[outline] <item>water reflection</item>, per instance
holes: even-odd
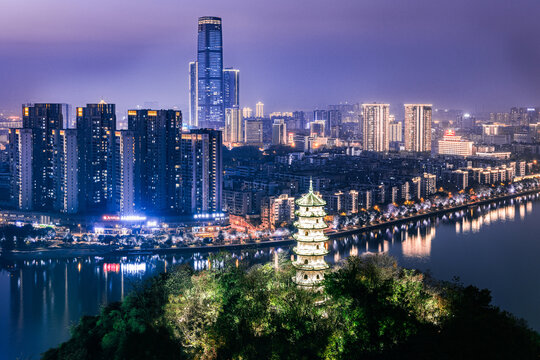
[[[4,339],[7,349],[6,358],[37,356],[41,352],[68,338],[70,326],[76,323],[81,316],[96,314],[103,305],[124,299],[134,287],[155,274],[167,271],[180,264],[188,264],[197,270],[223,266],[223,261],[205,252],[159,255],[134,255],[119,257],[82,257],[67,259],[33,260],[3,263],[0,273],[0,291],[0,304],[5,303],[9,309],[1,309],[7,316],[0,338]],[[436,241],[453,242],[456,235],[463,236],[474,234],[495,223],[525,221],[533,210],[533,202],[539,196],[529,196],[506,201],[498,204],[483,205],[430,218],[328,241],[328,247],[331,251],[326,260],[330,263],[336,263],[347,257],[367,253],[390,253],[402,261],[412,260],[431,261],[433,245]],[[258,263],[272,262],[277,267],[279,258],[288,258],[291,254],[289,247],[279,248],[245,249],[229,253],[237,267],[241,262]],[[452,233],[439,237],[440,224],[446,224]]]

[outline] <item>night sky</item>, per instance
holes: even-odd
[[[294,0],[190,0],[0,0],[0,109],[19,109],[22,102],[65,102],[77,106],[103,98],[123,109],[153,101],[164,107],[177,106],[188,114],[188,62],[196,57],[197,17],[207,15],[223,17],[224,65],[239,68],[241,72],[241,106],[255,107],[255,102],[262,100],[270,111],[311,109],[333,103],[375,101],[392,103],[429,102],[438,107],[460,108],[469,111],[504,111],[513,106],[540,105],[540,0],[352,0],[348,1]]]

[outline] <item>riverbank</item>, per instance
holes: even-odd
[[[336,238],[359,233],[376,230],[387,227],[400,224],[446,214],[471,208],[478,206],[516,198],[523,196],[540,193],[540,189],[535,189],[531,190],[527,190],[522,192],[484,199],[455,206],[451,206],[447,207],[415,214],[368,225],[358,226],[337,231],[329,231],[325,234],[331,238]]]
[[[216,245],[171,247],[167,248],[129,249],[121,249],[108,245],[88,245],[82,248],[43,248],[25,251],[15,250],[1,255],[0,258],[7,260],[43,260],[53,258],[58,259],[91,256],[99,256],[103,257],[110,256],[144,255],[153,254],[165,254],[207,252],[232,251],[246,249],[254,249],[293,245],[294,239],[285,239],[253,242],[249,243]],[[540,193],[540,188],[499,196],[458,205],[441,208],[372,224],[361,226],[357,226],[337,231],[331,230],[325,233],[329,238],[333,239],[360,233],[377,230],[423,219],[463,210],[474,207],[534,194]]]
[[[21,251],[15,250],[0,256],[1,259],[8,260],[43,260],[52,258],[59,259],[92,256],[102,256],[100,257],[115,256],[142,255],[155,254],[193,253],[200,252],[210,252],[231,251],[243,249],[254,249],[271,247],[292,245],[295,241],[291,239],[282,239],[284,240],[266,241],[262,241],[250,243],[200,246],[174,247],[166,248],[132,249],[119,249],[115,247],[107,245],[95,245],[88,247],[75,249],[57,248],[47,248],[25,251]]]

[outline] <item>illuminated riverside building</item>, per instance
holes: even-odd
[[[180,206],[183,213],[188,214],[198,214],[221,213],[222,209],[222,178],[223,174],[222,161],[222,138],[221,131],[208,129],[198,129],[185,133],[181,134],[181,176],[180,178],[181,202]]]
[[[294,198],[286,194],[282,194],[277,197],[273,196],[263,199],[261,209],[261,215],[263,228],[268,229],[274,229],[285,223],[290,224],[294,219]]]
[[[292,237],[298,242],[292,251],[296,254],[296,258],[293,264],[296,270],[296,274],[293,280],[297,285],[318,288],[324,277],[324,273],[330,267],[325,261],[325,257],[328,253],[325,243],[329,238],[323,234],[324,229],[328,227],[324,221],[326,214],[324,210],[326,203],[322,198],[313,192],[312,182],[310,181],[309,192],[296,201],[298,209],[295,213],[298,218],[294,225],[298,231]]]
[[[230,146],[244,142],[244,123],[241,111],[237,106],[225,109],[225,120],[224,139],[224,143]]]
[[[144,212],[165,213],[173,213],[181,211],[180,166],[181,159],[180,140],[182,133],[182,112],[175,110],[128,110],[128,129],[133,132],[135,150],[134,154],[135,158],[134,174],[135,182],[135,203],[137,208]]]
[[[78,180],[78,156],[77,133],[77,129],[64,129],[58,131],[59,135],[55,138],[57,142],[56,147],[58,154],[58,160],[57,164],[58,170],[56,174],[57,178],[56,199],[56,204],[55,209],[61,212],[66,213],[73,214],[78,212],[79,191]]]
[[[217,17],[205,16],[198,19],[198,41],[197,52],[196,71],[192,71],[197,79],[197,83],[195,88],[192,87],[192,91],[197,91],[197,96],[196,113],[197,119],[195,123],[197,127],[218,129],[223,127],[224,123],[223,64],[222,29],[222,23],[221,18]]]
[[[406,151],[417,152],[431,152],[431,134],[432,112],[432,104],[405,104],[405,130],[404,134],[405,148]]]
[[[362,104],[363,112],[363,150],[367,151],[384,152],[389,151],[389,104],[380,104],[374,103],[372,104]]]
[[[115,147],[116,115],[115,105],[102,101],[98,104],[89,104],[85,107],[78,107],[76,110],[77,132],[79,159],[78,167],[79,171],[79,208],[82,212],[102,214],[106,211],[114,211],[114,202],[113,198],[116,184],[114,171],[116,151]]]
[[[32,133],[32,129],[10,129],[8,137],[9,139],[9,159],[11,183],[10,181],[11,194],[10,196],[13,203],[19,210],[31,210],[33,205],[32,156],[33,150]]]
[[[14,146],[27,153],[28,146],[31,146],[31,155],[28,159],[24,159],[21,165],[30,166],[27,170],[22,169],[26,174],[14,174],[15,178],[24,179],[31,178],[32,185],[31,205],[25,200],[16,200],[22,193],[13,193],[14,199],[20,209],[24,203],[24,209],[39,211],[53,211],[57,204],[58,174],[60,170],[58,164],[58,157],[60,153],[57,148],[59,144],[57,139],[60,130],[67,128],[69,123],[69,107],[65,104],[40,103],[42,104],[30,104],[22,106],[23,118],[23,132],[19,132],[12,140],[21,140],[21,143],[15,142]],[[27,186],[23,186],[19,189],[27,190]],[[30,138],[31,145],[26,144]],[[32,173],[27,173],[30,168]]]
[[[442,155],[454,155],[467,157],[473,155],[473,141],[463,140],[461,136],[457,136],[453,130],[447,130],[442,140],[438,140],[438,153]]]
[[[125,130],[115,132],[116,147],[118,150],[118,156],[116,157],[115,170],[116,174],[115,201],[115,211],[122,215],[131,215],[135,214],[135,180],[134,176],[135,160],[135,136],[133,131]]]

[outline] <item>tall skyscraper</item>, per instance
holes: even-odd
[[[240,108],[239,107],[239,100],[240,92],[239,85],[240,87],[239,76],[239,70],[231,68],[226,68],[223,70],[224,106],[225,109],[236,107]]]
[[[431,151],[431,134],[432,112],[432,104],[405,104],[405,130],[404,134],[405,146],[405,151],[420,152],[427,152]]]
[[[389,127],[388,129],[389,121],[389,104],[381,104],[374,103],[370,104],[362,104],[363,112],[363,149],[367,151],[385,152],[389,151]]]
[[[225,120],[224,143],[230,146],[234,144],[243,143],[244,141],[244,130],[243,123],[244,123],[242,115],[238,107],[234,107],[230,108],[225,108],[225,114],[226,122]]]
[[[221,18],[217,17],[205,16],[198,19],[198,46],[196,67],[197,85],[196,89],[197,93],[197,126],[203,128],[211,128],[216,129],[223,128],[224,124],[223,63],[222,32],[222,25]]]
[[[135,203],[140,210],[151,213],[178,212],[180,204],[180,142],[182,127],[182,115],[180,111],[170,110],[143,110],[128,110],[128,129],[134,133],[135,159],[135,165],[134,169],[135,177]]]
[[[183,212],[187,214],[201,214],[218,213],[222,211],[222,138],[221,131],[208,129],[197,129],[181,135],[181,151],[182,155],[181,168],[181,180],[182,202]]]
[[[99,214],[108,211],[115,211],[115,205],[113,199],[116,184],[115,177],[115,161],[116,151],[115,147],[116,115],[115,105],[102,102],[95,104],[89,104],[85,107],[78,107],[76,113],[79,160],[79,207],[82,212]]]
[[[66,128],[69,123],[69,107],[65,104],[44,104],[23,105],[23,129],[31,129],[32,139],[32,155],[31,159],[32,175],[32,190],[33,194],[32,199],[33,203],[31,207],[34,210],[52,211],[55,207],[57,194],[58,168],[58,160],[59,152],[56,146],[58,142],[56,138],[59,136],[59,130]],[[29,135],[27,131],[19,134],[25,138]]]
[[[198,127],[198,62],[189,62],[189,70],[190,74],[189,81],[189,121],[188,125],[194,128]]]
[[[260,100],[256,105],[256,113],[255,117],[258,118],[263,118],[264,116],[264,105]]]

